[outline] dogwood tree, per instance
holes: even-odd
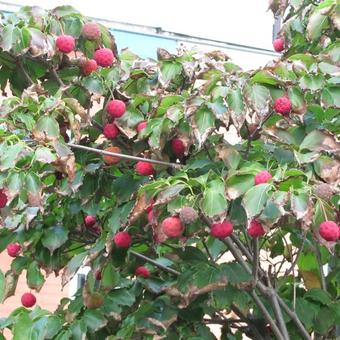
[[[270,5],[275,15],[282,15],[283,25],[273,47],[284,54],[259,69],[245,72],[220,51],[201,53],[181,50],[175,55],[159,48],[157,60],[141,59],[128,49],[117,52],[114,38],[104,26],[90,21],[70,6],[64,6],[48,11],[35,7],[26,7],[2,19],[0,29],[0,84],[3,96],[0,112],[0,249],[13,257],[10,271],[0,273],[0,298],[3,302],[15,292],[19,275],[26,275],[29,291],[21,297],[23,306],[0,320],[0,331],[10,330],[15,339],[216,339],[209,326],[216,324],[221,328],[221,339],[241,339],[244,334],[253,339],[332,339],[340,322],[339,226],[340,142],[339,38],[340,10],[335,0],[316,1],[308,0],[273,0]],[[63,298],[55,312],[39,309],[39,291],[48,275],[60,275],[65,286],[83,265],[91,268],[85,283],[73,298]]]

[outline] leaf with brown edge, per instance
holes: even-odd
[[[68,146],[57,141],[56,141],[52,144],[56,152],[58,157],[57,160],[52,163],[52,164],[56,169],[58,171],[63,173],[67,175],[69,183],[73,181],[74,180],[76,167],[74,154]]]
[[[327,183],[335,186],[340,184],[340,161],[338,160],[329,158],[321,157],[314,163],[315,170],[320,177]]]
[[[139,195],[138,196],[132,209],[129,215],[128,216],[126,225],[130,225],[134,222],[144,213],[145,213],[146,208],[150,205],[150,199],[148,202],[146,195],[143,193]]]
[[[63,99],[65,103],[75,114],[80,116],[82,122],[88,124],[90,123],[91,119],[90,115],[87,112],[77,99],[73,98],[65,98]]]
[[[308,290],[310,289],[317,288],[321,288],[321,285],[320,280],[318,276],[315,272],[311,271],[305,271],[299,270],[300,273],[303,279],[305,285]]]
[[[3,294],[2,295],[2,301],[0,301],[1,302],[5,301],[8,298],[14,295],[15,293],[18,281],[19,275],[14,274],[12,271],[8,271],[5,275],[5,290]]]
[[[176,184],[174,185],[169,187],[159,193],[156,200],[154,204],[154,206],[165,204],[171,201],[175,198],[179,196],[177,195],[187,186],[184,184]]]
[[[337,140],[335,136],[328,132],[319,130],[314,130],[311,132],[305,137],[300,146],[300,150],[307,149],[313,151],[326,151],[331,153],[340,154],[340,144],[338,140]]]

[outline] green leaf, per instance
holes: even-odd
[[[301,219],[306,216],[309,206],[309,198],[307,194],[302,193],[297,195],[297,194],[292,193],[291,196],[291,208],[293,212],[298,220]]]
[[[268,112],[269,108],[269,102],[271,98],[270,95],[270,91],[264,86],[257,84],[253,85],[248,85],[246,88],[245,95],[254,108],[254,110],[258,112],[260,116],[263,116]]]
[[[296,301],[296,312],[299,318],[304,324],[308,329],[312,329],[313,323],[315,317],[319,311],[319,306],[315,304],[309,302],[302,298],[297,298]]]
[[[171,61],[163,61],[161,64],[161,73],[163,80],[167,83],[171,82],[174,78],[182,72],[182,68],[183,68],[181,64],[177,62]]]
[[[85,251],[73,257],[72,258],[64,269],[62,276],[62,286],[65,286],[69,281],[75,274],[83,263],[83,262],[89,252]]]
[[[39,140],[45,140],[43,139],[53,140],[58,139],[60,135],[59,127],[58,123],[53,117],[49,116],[42,116],[37,122],[34,130],[33,131],[34,137]]]
[[[227,96],[228,107],[230,111],[231,118],[236,128],[240,129],[243,124],[245,120],[245,115],[244,104],[241,89],[237,88],[238,89],[232,90],[230,91]]]
[[[102,272],[102,277],[101,282],[100,284],[102,289],[106,291],[109,291],[117,285],[119,281],[120,275],[119,277],[119,272],[116,270],[112,264],[113,263],[108,263],[104,268]]]
[[[6,283],[5,276],[1,270],[0,271],[0,303],[2,303],[4,298],[5,289]]]
[[[38,264],[36,261],[32,261],[27,270],[27,274],[26,279],[27,277],[27,282],[28,286],[32,289],[34,289],[39,292],[43,285],[45,281],[44,277],[41,272]]]
[[[104,86],[102,81],[97,75],[93,74],[92,74],[89,76],[84,78],[83,80],[83,84],[87,90],[91,93],[100,94],[101,96],[104,92]]]
[[[307,150],[316,151],[333,151],[338,150],[339,146],[339,143],[335,141],[334,137],[326,133],[319,130],[314,130],[308,134],[304,139],[300,145],[300,150],[309,149]]]
[[[324,305],[328,305],[331,304],[331,300],[329,294],[323,290],[321,289],[315,288],[307,291],[304,296],[304,299],[307,299],[318,302]]]
[[[321,35],[322,31],[328,24],[328,18],[327,16],[322,14],[320,11],[316,10],[309,18],[307,26],[307,38],[312,41],[319,39]]]
[[[268,191],[270,190],[271,186],[270,184],[265,183],[261,184],[260,184],[253,187],[245,193],[244,198],[243,196],[242,204],[246,212],[249,219],[261,213],[268,199]]]
[[[52,152],[49,148],[45,147],[40,147],[36,149],[35,154],[36,160],[42,162],[42,163],[46,163],[48,164],[53,162],[57,159],[56,155],[52,153]]]
[[[289,87],[288,92],[288,96],[290,99],[292,103],[293,111],[300,114],[305,112],[306,110],[306,104],[304,100],[303,94],[299,88],[297,87]]]
[[[254,186],[254,176],[250,175],[234,175],[227,179],[226,184],[226,192],[229,199],[233,200],[241,196],[250,189]]]
[[[217,179],[209,182],[205,191],[203,195],[202,207],[203,211],[207,216],[212,217],[226,212],[228,205],[228,203],[225,197],[224,188],[224,183],[221,179]]]
[[[210,110],[205,108],[200,108],[202,109],[197,110],[195,114],[195,120],[199,132],[201,136],[202,135],[208,130],[213,127],[215,123],[215,119],[213,114]]]
[[[316,75],[306,75],[300,78],[299,83],[300,87],[304,90],[308,90],[315,91],[319,90],[324,87],[325,83],[325,81],[324,77],[320,74]]]
[[[1,47],[3,51],[10,51],[15,40],[15,36],[14,31],[15,27],[13,25],[9,24],[7,25],[5,25],[2,32],[1,31],[1,36],[0,47]]]
[[[56,227],[52,227],[45,230],[44,235],[42,238],[42,243],[44,247],[48,248],[51,253],[52,253],[57,249],[61,247],[68,239],[68,230],[61,226],[54,226]]]
[[[334,312],[327,307],[322,307],[319,312],[315,318],[314,323],[315,331],[323,335],[327,333],[331,327],[334,327],[335,318],[336,316]]]
[[[106,319],[100,311],[94,310],[86,310],[83,315],[82,319],[85,325],[90,332],[95,332],[102,328],[107,324],[107,320]]]
[[[340,108],[340,89],[337,85],[337,87],[328,86],[323,89],[321,95],[321,100],[325,107],[333,107]]]
[[[32,338],[30,337],[32,326],[33,326],[33,322],[30,318],[27,312],[25,312],[27,311],[23,312],[16,318],[16,322],[14,324],[13,331],[12,329],[13,336],[12,340],[29,340]]]
[[[268,71],[266,70],[262,70],[255,73],[255,74],[251,79],[253,83],[262,83],[272,85],[277,85],[278,83],[278,79],[272,74]]]
[[[14,167],[17,162],[20,158],[21,155],[24,154],[25,148],[23,144],[13,144],[15,145],[6,146],[2,145],[5,146],[1,149],[0,158],[0,170],[3,171]]]

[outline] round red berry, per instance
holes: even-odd
[[[261,171],[255,175],[255,185],[262,184],[268,182],[272,177],[272,176],[268,171],[264,170],[262,171]]]
[[[216,238],[221,239],[223,239],[231,235],[233,231],[233,224],[229,221],[225,220],[227,221],[225,221],[221,223],[216,223],[212,224],[211,229],[211,235]]]
[[[89,75],[93,72],[97,70],[97,64],[95,60],[94,59],[91,59],[87,60],[81,65],[82,73],[87,76],[88,75]]]
[[[68,35],[60,35],[62,36],[58,36],[56,40],[56,46],[60,52],[64,53],[68,53],[72,52],[75,48],[75,40],[72,36]]]
[[[7,252],[9,256],[13,257],[17,257],[21,251],[22,248],[20,244],[16,243],[12,243],[7,246]]]
[[[138,133],[147,127],[147,122],[145,121],[143,121],[139,123],[138,124],[136,128],[136,129]]]
[[[280,38],[278,38],[274,40],[273,43],[274,50],[277,52],[280,52],[284,50],[284,39]]]
[[[137,173],[138,174],[142,176],[149,176],[155,173],[154,168],[152,164],[148,162],[142,161],[138,161],[136,164],[135,168]]]
[[[339,229],[338,224],[332,221],[325,221],[320,224],[319,231],[321,237],[327,241],[331,241],[334,242],[338,240],[339,236]]]
[[[184,144],[182,140],[178,138],[173,138],[171,142],[171,147],[172,151],[176,157],[181,158],[184,156],[185,150],[186,149]]]
[[[131,244],[132,240],[131,237],[128,232],[122,231],[124,232],[118,232],[114,237],[114,241],[115,245],[119,248],[129,248]]]
[[[123,101],[114,99],[115,100],[112,100],[107,103],[106,110],[111,117],[114,118],[119,118],[124,114],[126,110],[126,106],[124,102]]]
[[[108,67],[112,65],[115,59],[114,55],[111,49],[107,48],[99,48],[101,49],[96,50],[94,54],[94,59],[97,63],[100,66],[104,67]]]
[[[0,208],[4,208],[6,205],[8,201],[7,195],[6,194],[2,188],[0,191]]]
[[[85,24],[84,24],[82,29],[82,33],[84,37],[90,40],[95,40],[99,38],[100,38],[101,34],[100,28],[98,24],[94,22],[90,22]]]
[[[248,235],[254,238],[262,236],[265,234],[265,231],[261,223],[253,219],[250,223],[248,229],[247,228]]]
[[[89,228],[93,227],[96,223],[96,218],[94,216],[88,215],[87,215],[84,220],[85,224],[85,226]]]
[[[31,293],[24,293],[21,298],[21,302],[24,307],[29,308],[35,305],[36,303],[36,297]]]
[[[144,277],[146,279],[150,277],[150,272],[147,268],[143,266],[139,266],[135,271],[135,275],[138,276]]]
[[[169,217],[165,219],[164,219],[161,225],[161,227],[165,235],[171,238],[175,238],[179,237],[183,234],[184,230],[184,227],[179,217]]]
[[[287,96],[283,96],[276,99],[274,103],[274,108],[276,112],[281,114],[285,116],[288,116],[291,111],[292,107],[291,101],[290,100]]]
[[[119,133],[119,131],[117,127],[114,123],[110,123],[112,124],[107,124],[104,126],[103,133],[105,137],[109,139],[113,139],[117,137]]]

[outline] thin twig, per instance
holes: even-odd
[[[71,147],[71,148],[83,150],[100,154],[104,155],[113,156],[121,158],[126,159],[137,161],[141,161],[149,163],[153,163],[155,164],[169,166],[175,168],[181,168],[182,166],[181,164],[171,163],[166,162],[147,158],[145,158],[134,156],[118,153],[110,152],[94,148],[76,144],[70,143],[66,144]]]
[[[319,248],[318,245],[315,245],[315,248],[316,256],[319,268],[321,282],[321,286],[324,291],[327,292],[327,286],[323,269],[322,261],[321,257],[321,253]]]
[[[24,75],[26,79],[30,85],[33,85],[34,83],[32,79],[26,70],[23,64],[22,58],[18,56],[17,63],[20,69]]]
[[[161,264],[158,262],[142,254],[136,252],[132,250],[130,250],[129,253],[134,256],[154,265],[155,266],[163,270],[164,271],[168,272],[177,276],[180,275],[180,272]]]
[[[211,261],[214,262],[213,256],[212,256],[208,247],[205,241],[202,239],[202,243]]]
[[[259,258],[259,254],[258,239],[256,236],[252,241],[253,243],[253,276],[254,286],[256,286],[256,282],[258,281],[259,263],[260,262]]]
[[[304,238],[300,247],[297,253],[293,263],[292,263],[291,267],[287,270],[286,271],[284,275],[287,276],[293,271],[293,275],[294,273],[294,269],[296,265],[300,255],[302,253],[306,239],[306,235],[305,233]]]

